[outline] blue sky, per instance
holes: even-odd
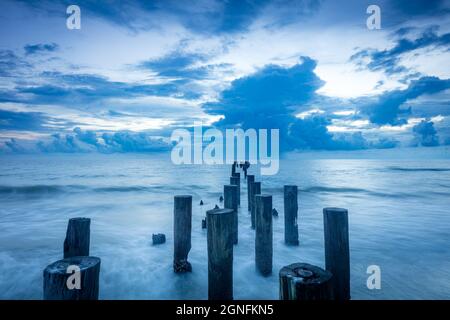
[[[450,144],[450,0],[410,1],[252,0],[202,0],[190,2],[170,0],[152,1],[15,1],[3,0],[0,4],[0,151],[5,152],[143,152],[168,150],[170,133],[176,128],[192,126],[195,121],[220,128],[280,128],[282,150],[308,149],[345,150],[418,146],[430,147]],[[66,7],[75,3],[81,8],[81,30],[66,29]],[[381,30],[370,30],[366,27],[367,7],[376,3],[381,9]]]

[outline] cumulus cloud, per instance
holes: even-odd
[[[40,53],[51,52],[58,50],[59,46],[55,43],[51,43],[45,44],[39,43],[41,44],[29,44],[24,46],[25,54],[27,55],[31,55]]]
[[[378,125],[383,125],[387,124],[394,125],[402,125],[406,123],[405,119],[400,117],[403,115],[407,115],[411,112],[410,108],[402,108],[405,103],[426,94],[434,94],[450,88],[450,79],[442,79],[435,77],[423,77],[419,79],[411,81],[409,85],[406,89],[389,91],[376,97],[369,102],[365,102],[359,99],[359,103],[363,104],[360,109],[362,113],[368,115],[371,122]]]
[[[441,35],[437,35],[438,26],[434,26],[428,28],[415,39],[409,39],[403,36],[408,33],[413,29],[409,28],[401,28],[394,33],[397,35],[401,35],[393,47],[385,50],[365,49],[359,51],[350,57],[350,61],[356,62],[361,67],[365,67],[373,71],[382,70],[388,74],[392,75],[401,72],[408,71],[405,67],[400,65],[401,57],[404,54],[418,49],[430,47],[438,48],[439,47],[446,48],[450,47],[450,33],[446,33]]]
[[[437,132],[432,121],[424,120],[422,120],[422,121],[413,127],[413,131],[416,136],[419,145],[427,147],[438,146],[439,144],[439,137],[437,136]]]
[[[221,120],[213,124],[220,128],[238,128],[246,129],[253,128],[276,129],[280,129],[280,146],[281,150],[304,149],[312,149],[345,150],[362,149],[370,147],[384,147],[388,145],[381,142],[373,143],[368,142],[360,132],[352,133],[342,133],[335,135],[328,130],[333,114],[324,114],[317,115],[313,113],[300,119],[294,115],[300,111],[308,109],[312,103],[325,101],[315,92],[325,84],[315,73],[316,61],[308,57],[302,57],[301,62],[291,67],[285,67],[273,65],[269,65],[252,75],[233,81],[229,89],[225,90],[217,102],[204,104],[203,108],[207,113],[222,116]]]
[[[43,152],[60,152],[65,153],[88,152],[100,152],[104,153],[125,152],[152,152],[167,151],[172,146],[161,138],[155,138],[143,132],[138,133],[126,131],[120,131],[112,133],[99,133],[92,131],[84,131],[79,128],[75,128],[72,133],[64,134],[54,134],[50,141],[39,141],[37,144],[38,149]]]

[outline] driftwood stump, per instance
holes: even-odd
[[[73,257],[57,261],[47,266],[43,273],[43,282],[44,300],[98,300],[99,290],[99,280],[100,266],[101,262],[100,258],[87,256]],[[79,286],[77,289],[77,276],[79,276]]]
[[[282,268],[279,273],[280,287],[280,300],[302,300],[306,301],[313,300],[333,300],[332,274],[316,266],[304,263],[295,263],[290,265],[289,265]]]

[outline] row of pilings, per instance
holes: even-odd
[[[261,182],[255,180],[255,176],[248,173],[249,163],[239,165],[235,162],[232,166],[230,183],[223,186],[224,204],[223,208],[215,208],[206,211],[206,216],[201,225],[207,229],[208,279],[208,300],[233,300],[233,247],[239,243],[238,235],[240,207],[241,201],[241,176],[238,168],[242,168],[247,186],[247,199],[251,228],[255,230],[255,270],[262,276],[271,276],[273,266],[273,210],[272,195],[264,194]],[[350,300],[350,267],[348,225],[348,213],[346,209],[336,208],[323,208],[323,215],[325,254],[325,269],[303,262],[295,261],[279,270],[279,298],[283,300]],[[69,220],[63,248],[64,258],[47,266],[44,271],[43,291],[45,300],[97,300],[99,295],[100,258],[89,255],[90,239],[90,218],[73,218]],[[173,270],[177,273],[191,272],[192,267],[188,260],[191,244],[192,220],[192,195],[175,195],[174,199],[173,226],[174,249],[173,254]],[[299,247],[298,214],[298,187],[294,185],[285,185],[283,189],[284,197],[284,240],[286,245]]]

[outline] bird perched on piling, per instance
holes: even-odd
[[[272,215],[276,217],[278,217],[278,212],[274,207],[272,210]]]
[[[224,199],[223,196],[220,196],[219,201],[222,202],[223,202]]]
[[[202,200],[200,200],[200,206],[202,206],[204,204]]]
[[[214,209],[219,209],[219,206],[216,204]]]

